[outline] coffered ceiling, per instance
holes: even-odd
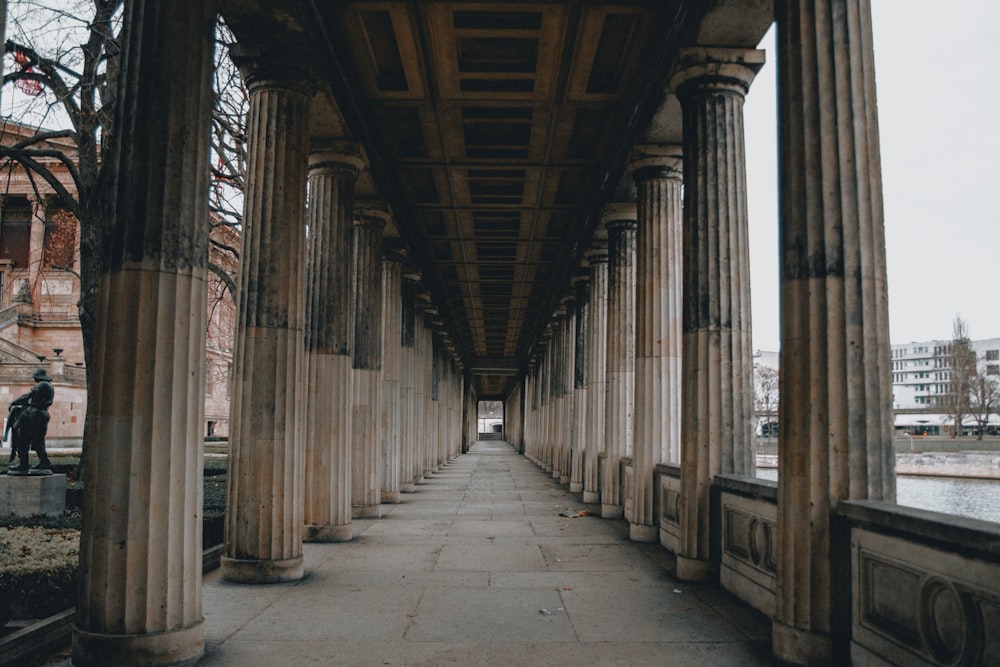
[[[228,2],[228,18],[240,40],[303,42],[331,89],[318,100],[313,135],[344,134],[362,142],[372,170],[359,185],[359,197],[385,201],[464,364],[481,397],[502,397],[526,363],[552,312],[565,295],[598,222],[602,205],[630,190],[621,175],[634,142],[678,140],[680,122],[664,83],[679,47],[711,39],[711,30],[737,33],[723,39],[755,45],[771,16],[767,2],[653,0],[642,2],[452,2],[413,0],[406,2]]]

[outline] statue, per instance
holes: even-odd
[[[31,390],[11,402],[4,440],[11,432],[12,444],[11,462],[17,456],[19,460],[16,467],[8,469],[8,475],[52,475],[51,463],[46,453],[45,437],[50,416],[48,410],[54,400],[54,390],[51,378],[43,368],[39,368],[34,371],[32,376],[36,383]],[[31,448],[38,454],[39,461],[33,468],[29,468],[28,459]]]

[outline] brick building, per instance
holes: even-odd
[[[87,402],[85,360],[77,304],[80,294],[80,240],[79,223],[44,179],[30,175],[14,161],[0,162],[0,406],[5,405],[32,386],[31,372],[43,365],[53,379],[57,397],[52,407],[48,438],[54,446],[72,446],[81,443]],[[206,334],[205,435],[225,438],[228,434],[229,394],[228,381],[232,355],[234,304],[222,281],[213,275],[209,282],[209,322]],[[237,259],[220,248],[240,246],[239,233],[231,227],[214,226],[209,254],[213,262],[232,274]],[[7,121],[0,135],[0,141],[9,146],[32,136],[38,130]],[[37,158],[73,194],[77,187],[67,169],[57,158]],[[69,138],[55,138],[37,145],[75,158],[75,146]]]

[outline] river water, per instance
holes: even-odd
[[[902,505],[991,521],[1000,522],[1000,480],[988,480],[942,477],[897,476],[897,503]],[[759,468],[756,475],[761,479],[777,480],[777,470],[773,468]]]

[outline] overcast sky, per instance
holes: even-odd
[[[960,0],[949,3],[927,0],[872,0],[889,290],[890,338],[893,343],[950,338],[955,314],[967,321],[972,339],[1000,337],[1000,265],[1000,109],[1000,40],[1000,3],[995,0]],[[746,119],[754,341],[754,349],[779,349],[775,100],[775,56],[772,31],[760,46],[767,50],[768,63],[752,85],[746,104]]]

